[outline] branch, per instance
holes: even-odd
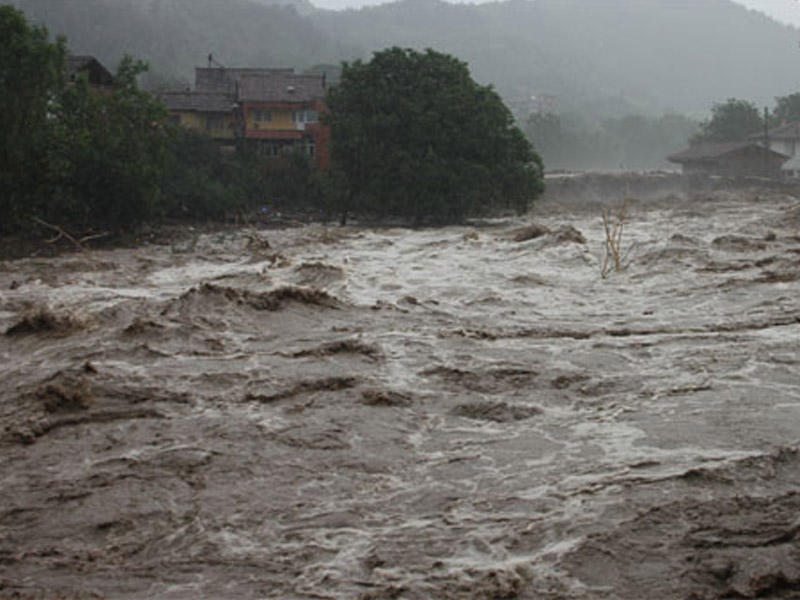
[[[108,232],[87,235],[79,239],[77,239],[60,226],[49,223],[35,216],[32,217],[35,222],[58,233],[58,235],[44,242],[49,244],[54,243],[62,238],[66,238],[81,251],[86,250],[85,243],[91,240],[109,236]]]

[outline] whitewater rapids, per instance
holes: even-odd
[[[542,206],[526,217],[434,230],[308,227],[199,234],[178,243],[0,262],[0,500],[0,597],[361,599],[784,598],[800,592],[800,199],[781,193],[718,193],[630,203],[621,240],[625,268],[602,275],[605,239],[599,204]]]

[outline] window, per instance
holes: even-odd
[[[224,125],[223,117],[216,115],[208,115],[206,118],[206,130],[209,131],[223,129]]]
[[[318,122],[318,118],[319,116],[318,111],[312,110],[300,110],[292,112],[292,123],[314,123]]]
[[[266,109],[252,109],[253,119],[254,123],[266,123],[272,121],[272,112]]]

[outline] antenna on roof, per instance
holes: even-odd
[[[212,53],[208,53],[208,68],[210,68],[215,65],[219,67],[220,68],[224,69],[225,67],[224,65],[214,59]]]

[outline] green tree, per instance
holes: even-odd
[[[112,90],[97,91],[91,87],[85,77],[66,83],[66,42],[62,38],[50,43],[47,29],[28,25],[23,12],[4,5],[0,9],[0,190],[0,230],[11,231],[27,218],[36,216],[74,227],[120,228],[154,217],[161,199],[159,183],[165,163],[168,132],[165,126],[166,110],[163,105],[137,86],[137,77],[147,66],[127,56],[120,62]]]
[[[176,126],[171,130],[167,150],[167,159],[161,183],[162,208],[168,217],[195,220],[212,219],[219,220],[244,210],[263,196],[260,174],[261,170],[250,155],[238,155],[222,151],[217,143],[206,134]]]
[[[165,125],[167,113],[163,104],[137,86],[137,76],[148,68],[145,64],[126,55],[119,65],[111,93],[93,91],[84,78],[64,90],[56,116],[59,135],[58,151],[62,165],[62,184],[64,192],[51,212],[61,213],[78,226],[119,228],[152,218],[158,214],[160,199],[160,183],[165,165],[169,133]]]
[[[794,93],[789,95],[780,97],[776,97],[776,106],[771,117],[771,123],[776,126],[787,123],[800,121],[800,93]]]
[[[344,221],[349,210],[370,211],[380,215],[399,215],[412,219],[418,224],[424,221],[455,222],[466,216],[498,208],[525,210],[542,190],[541,161],[494,90],[473,81],[466,64],[451,56],[429,49],[423,52],[394,47],[374,54],[370,62],[344,63],[339,84],[329,90],[327,101],[330,112],[328,121],[332,129],[332,167],[343,174],[349,190],[341,206]]]
[[[23,13],[10,6],[0,6],[0,191],[0,230],[14,230],[32,205],[43,195],[49,195],[51,169],[52,109],[62,88],[66,62],[66,46],[63,38],[51,43],[46,28],[29,26]]]
[[[758,109],[752,102],[731,98],[723,103],[715,103],[712,108],[712,117],[701,124],[700,131],[692,140],[701,142],[729,142],[745,140],[748,135],[759,132],[763,127],[763,119]]]

